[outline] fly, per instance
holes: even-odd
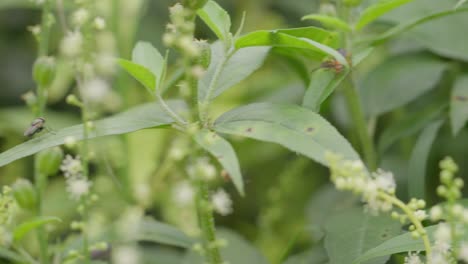
[[[24,136],[28,137],[32,137],[33,135],[42,131],[45,127],[45,119],[41,117],[37,117],[39,118],[34,119],[29,128],[24,132]]]

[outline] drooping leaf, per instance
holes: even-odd
[[[361,40],[358,42],[368,42],[374,45],[378,45],[392,38],[412,29],[421,24],[450,15],[457,13],[466,12],[468,11],[468,8],[461,8],[454,10],[446,10],[439,12],[433,13],[426,16],[416,18],[407,22],[403,22],[376,36],[366,39]]]
[[[304,53],[304,55],[311,59],[321,60],[327,56],[329,56],[329,54],[315,44],[318,43],[331,48],[332,49],[337,48],[338,42],[338,38],[337,34],[315,27],[307,27],[303,28],[286,29],[272,30],[262,30],[249,33],[237,39],[235,44],[237,48],[253,46],[270,46],[287,50],[283,52],[296,52],[300,51]],[[311,42],[305,41],[310,40]]]
[[[425,129],[421,134],[418,139],[415,145],[409,162],[408,175],[408,181],[409,197],[421,199],[425,199],[426,187],[426,171],[427,163],[430,151],[434,141],[440,128],[444,121],[439,120],[433,122],[429,125]]]
[[[370,249],[363,254],[358,258],[353,261],[353,264],[359,264],[365,261],[373,259],[379,257],[387,256],[398,253],[407,252],[424,252],[425,248],[422,239],[415,239],[411,236],[411,232],[407,232],[405,233],[391,238],[379,245]],[[429,237],[431,244],[435,243],[434,242],[434,234],[437,229],[437,225],[431,225],[433,226],[424,227]],[[463,239],[468,239],[467,234],[465,234]]]
[[[414,1],[412,0],[389,0],[385,1],[381,1],[374,4],[366,8],[362,13],[357,22],[355,26],[356,30],[360,30],[361,29],[366,25],[370,23],[378,18],[384,14],[400,6],[409,2]]]
[[[231,22],[229,14],[220,6],[214,1],[210,0],[204,5],[204,7],[198,10],[197,13],[198,15],[208,26],[216,35],[220,39],[225,41],[230,39],[230,32]]]
[[[222,239],[226,241],[228,246],[224,247],[221,247],[221,255],[224,261],[231,263],[244,263],[267,264],[268,262],[262,254],[258,250],[242,237],[238,234],[230,230],[221,228],[217,228],[217,238]],[[201,257],[199,253],[193,251],[189,251],[181,264],[200,264],[205,263],[205,260]]]
[[[347,69],[339,73],[335,73],[335,71],[328,69],[318,69],[312,74],[310,83],[308,87],[304,96],[302,104],[303,106],[316,112],[319,112],[321,104],[326,100],[346,76],[348,73]]]
[[[405,115],[405,118],[392,123],[389,127],[384,130],[378,142],[378,151],[382,154],[398,140],[402,138],[410,136],[416,133],[420,130],[430,122],[439,116],[443,109],[447,107],[446,103],[441,104],[433,105],[425,109],[412,113]]]
[[[134,48],[132,52],[132,60],[133,62],[142,66],[146,68],[152,72],[157,80],[159,80],[162,78],[162,74],[164,70],[164,64],[165,66],[164,58],[156,48],[152,46],[152,44],[148,42],[139,41]]]
[[[121,59],[119,59],[118,62],[120,66],[124,69],[146,88],[152,95],[155,90],[156,88],[156,77],[150,70],[143,66],[127,60]]]
[[[153,242],[185,248],[190,248],[196,241],[195,239],[191,238],[186,235],[181,231],[174,227],[164,223],[155,220],[150,218],[146,218],[141,221],[138,231],[137,239],[140,241]]]
[[[313,20],[318,21],[324,25],[326,27],[332,29],[338,29],[343,31],[348,32],[352,30],[350,26],[344,21],[336,17],[326,15],[314,14],[310,14],[312,15],[307,15],[303,17],[302,16],[302,20]]]
[[[464,127],[468,118],[468,75],[463,75],[458,77],[453,87],[452,92],[450,103],[450,118],[452,130],[454,136],[458,134],[460,130]]]
[[[13,234],[13,238],[15,241],[19,241],[29,232],[33,230],[46,224],[48,224],[54,222],[61,222],[61,219],[56,217],[46,216],[39,216],[27,221],[22,223],[16,227],[14,229]]]
[[[378,245],[400,233],[401,229],[398,222],[385,215],[374,216],[364,212],[362,208],[355,208],[337,214],[329,219],[326,228],[325,246],[330,260],[329,264],[337,264],[348,263],[352,260],[358,257],[368,250]],[[358,262],[362,264],[385,264],[389,257],[383,257],[371,262]]]
[[[218,132],[248,137],[264,141],[277,143],[291,150],[302,154],[322,164],[326,164],[324,156],[327,151],[333,152],[342,155],[344,159],[353,160],[360,160],[359,156],[354,150],[349,143],[331,124],[316,113],[308,109],[294,105],[286,105],[267,103],[256,103],[249,105],[240,107],[224,114],[216,120],[213,129]]]
[[[367,113],[371,116],[376,116],[385,113],[403,105],[415,99],[435,86],[441,77],[443,72],[446,68],[446,64],[442,61],[433,57],[421,54],[406,54],[399,56],[393,57],[379,65],[367,75],[363,82],[361,92],[362,99]]]
[[[457,60],[468,61],[468,46],[462,44],[468,42],[468,35],[459,33],[465,31],[468,21],[467,8],[463,7],[458,10],[453,9],[455,2],[451,1],[427,0],[415,0],[402,8],[398,8],[384,16],[383,20],[391,22],[396,24],[401,23],[408,23],[415,19],[422,18],[433,15],[440,12],[449,11],[455,11],[457,13],[438,17],[417,26],[408,31],[407,35],[411,37],[415,44],[420,45],[439,55]]]
[[[220,136],[215,133],[210,131],[206,129],[201,129],[194,137],[197,143],[215,157],[223,167],[229,174],[230,178],[234,184],[236,188],[241,195],[244,195],[244,185],[241,173],[237,156],[235,152],[230,143]]]
[[[236,50],[230,57],[225,54],[224,48],[221,42],[217,42],[211,45],[211,62],[206,72],[198,83],[198,100],[201,102],[207,102],[216,97],[226,90],[245,79],[262,65],[269,51],[270,47],[249,47]]]
[[[173,123],[173,119],[164,112],[157,103],[149,103],[135,107],[117,115],[94,122],[94,128],[87,138],[93,138],[111,135],[123,134],[143,129],[164,126]],[[67,127],[52,133],[47,133],[34,138],[12,148],[0,154],[0,166],[3,166],[13,161],[33,154],[47,148],[64,144],[65,138],[69,137],[73,137],[77,140],[83,139],[83,125],[74,125],[76,126]],[[185,105],[180,101],[168,101],[169,106],[177,111],[184,111]]]

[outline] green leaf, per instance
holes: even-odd
[[[148,69],[143,66],[124,59],[118,59],[118,61],[119,65],[123,68],[147,89],[152,95],[155,90],[156,86],[156,76]]]
[[[241,195],[244,195],[244,185],[241,173],[237,156],[235,152],[230,143],[220,136],[213,132],[206,129],[202,129],[194,137],[197,143],[206,150],[212,154],[229,174],[236,188]]]
[[[14,262],[15,263],[27,263],[27,261],[24,257],[13,251],[9,249],[2,247],[0,247],[0,260],[3,259],[9,260]]]
[[[400,23],[381,34],[377,36],[366,39],[360,40],[359,43],[369,42],[373,45],[377,45],[381,44],[389,39],[394,37],[407,31],[417,26],[430,21],[450,15],[461,12],[467,12],[468,8],[461,8],[463,9],[450,10],[446,10],[439,12],[434,13],[418,18],[405,22]]]
[[[56,217],[44,216],[39,216],[27,221],[22,223],[16,227],[14,229],[13,234],[13,238],[15,241],[19,241],[29,232],[37,228],[49,223],[56,222],[61,222],[61,219]]]
[[[417,252],[426,251],[422,239],[415,239],[411,236],[411,232],[406,232],[406,233],[396,236],[390,239],[375,247],[370,249],[363,254],[358,258],[353,261],[353,264],[359,264],[371,259],[384,256],[388,256],[393,254],[405,252]],[[437,229],[437,225],[433,225],[425,228],[429,238],[432,245],[434,242],[434,233]],[[467,239],[467,235],[465,234],[464,239]]]
[[[298,50],[306,53],[306,56],[312,59],[320,60],[329,55],[329,54],[315,44],[316,43],[322,44],[331,47],[332,49],[337,47],[338,43],[338,34],[314,27],[305,27],[303,28],[271,30],[264,30],[252,32],[237,39],[235,44],[237,49],[238,48],[253,46],[269,46],[286,49],[286,51],[290,51]],[[312,40],[312,42],[305,41],[304,39]]]
[[[426,126],[430,122],[436,118],[439,117],[443,109],[447,107],[446,103],[441,104],[432,105],[425,109],[419,110],[414,113],[405,114],[405,117],[401,120],[392,123],[389,127],[385,129],[380,137],[378,144],[378,151],[382,154],[397,141],[402,138],[410,136],[416,133]]]
[[[147,42],[139,41],[134,48],[132,54],[132,61],[137,64],[141,65],[149,70],[155,75],[155,79],[162,79],[162,74],[164,70],[165,61],[163,57],[155,47],[153,47],[151,43]]]
[[[427,49],[439,55],[457,60],[468,61],[468,45],[463,45],[463,43],[468,43],[468,34],[460,34],[460,32],[465,32],[468,21],[468,17],[466,13],[468,8],[460,8],[458,11],[453,9],[454,1],[426,0],[416,0],[403,8],[396,9],[384,17],[384,20],[395,23],[408,23],[413,20],[419,18],[423,18],[427,16],[435,15],[438,19],[433,19],[429,21],[411,29],[407,34],[415,44],[421,45]],[[434,14],[447,11],[455,11],[457,13],[439,17]]]
[[[224,48],[221,42],[216,42],[211,45],[211,62],[206,72],[198,83],[198,100],[201,102],[207,102],[217,97],[223,92],[246,78],[263,65],[263,63],[270,49],[269,47],[249,47],[236,50],[231,56],[225,54]]]
[[[319,115],[308,109],[294,105],[286,105],[267,103],[257,103],[237,108],[228,112],[217,119],[214,125],[214,130],[223,133],[244,136],[264,141],[277,143],[291,150],[302,154],[322,164],[326,164],[324,156],[327,151],[330,151],[342,155],[344,159],[353,160],[360,160],[359,156],[354,150],[346,139],[329,123]]]
[[[458,134],[460,130],[464,127],[468,118],[468,75],[463,75],[458,77],[453,87],[452,92],[450,103],[450,117],[452,132],[454,136]]]
[[[356,31],[361,29],[366,25],[370,23],[384,14],[400,6],[409,2],[414,1],[412,0],[388,0],[384,1],[381,1],[368,7],[363,11],[356,24],[355,27]]]
[[[298,254],[292,256],[287,259],[286,260],[283,264],[312,264],[312,260],[314,264],[324,264],[328,263],[328,257],[325,250],[322,246],[314,246],[314,248]]]
[[[344,21],[340,19],[337,17],[330,16],[317,14],[310,14],[312,15],[307,15],[303,17],[302,16],[302,20],[313,20],[321,22],[325,27],[332,29],[336,29],[348,32],[352,30],[350,26]]]
[[[138,231],[137,239],[140,241],[153,242],[185,248],[190,248],[197,241],[189,237],[182,232],[176,228],[167,224],[160,222],[150,218],[146,218],[141,221]]]
[[[231,22],[229,14],[221,7],[214,1],[210,0],[205,4],[203,8],[199,9],[197,12],[198,15],[208,26],[216,35],[221,40],[225,41],[230,39],[230,32]]]
[[[224,261],[234,264],[240,263],[251,264],[268,264],[268,262],[255,247],[238,234],[232,231],[225,229],[221,228],[217,228],[217,236],[218,238],[226,241],[228,246],[224,247],[221,247],[221,255]],[[204,259],[197,252],[191,251],[186,256],[181,264],[199,264],[206,263]]]
[[[349,71],[345,70],[339,73],[335,73],[335,71],[328,69],[318,69],[312,74],[310,83],[305,93],[302,104],[303,106],[316,112],[319,112],[321,104],[324,102],[347,75]]]
[[[436,58],[422,54],[406,54],[400,56],[392,57],[379,65],[367,75],[362,84],[361,95],[367,113],[371,116],[376,116],[385,113],[403,105],[415,99],[429,90],[435,87],[446,68],[446,64],[442,61]]]
[[[396,221],[385,215],[373,216],[364,212],[362,208],[355,208],[337,214],[330,218],[327,223],[326,228],[325,246],[330,260],[329,264],[337,264],[348,263],[352,260],[355,259],[368,250],[382,243],[392,237],[400,233],[400,224]],[[386,263],[388,256],[373,262],[358,262],[368,264]]]
[[[443,121],[439,120],[434,122],[429,125],[425,129],[421,134],[418,139],[413,149],[409,163],[408,174],[409,178],[408,181],[409,197],[414,198],[422,199],[426,199],[426,172],[427,162],[431,148]]]
[[[117,115],[94,122],[94,128],[87,138],[93,138],[111,135],[123,134],[147,128],[159,127],[168,125],[174,122],[172,118],[167,115],[157,103],[147,103],[133,108]],[[53,133],[47,133],[29,140],[10,149],[0,154],[0,167],[18,159],[34,154],[44,149],[64,144],[65,138],[69,137],[73,137],[77,140],[83,139],[83,125],[76,125],[70,127],[64,128]],[[180,101],[168,101],[169,106],[173,109],[180,111],[185,110],[185,105]]]

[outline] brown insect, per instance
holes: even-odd
[[[321,68],[332,69],[334,70],[336,74],[340,73],[343,71],[344,67],[344,65],[334,58],[333,59],[329,59],[325,61],[321,64]],[[338,52],[345,57],[349,64],[351,65],[351,55],[343,49],[338,49]]]
[[[221,176],[225,182],[229,182],[231,179],[230,175],[226,170],[222,170],[221,172]]]
[[[41,117],[37,117],[39,118],[34,119],[29,128],[24,132],[24,136],[31,137],[35,134],[41,132],[45,127],[45,119]]]

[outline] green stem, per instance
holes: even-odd
[[[176,123],[182,126],[184,126],[188,123],[187,122],[177,115],[165,102],[161,96],[159,92],[157,92],[156,95],[156,97],[162,108],[169,116],[173,118]]]
[[[39,37],[38,54],[39,57],[43,56],[47,56],[50,27],[50,22],[48,18],[50,14],[50,1],[46,1],[43,5],[42,11],[41,32]],[[38,156],[36,155],[34,159],[34,173],[36,192],[37,190],[38,201],[36,211],[36,216],[41,216],[43,209],[42,200],[47,184],[47,175],[40,174],[38,161],[39,163]],[[48,241],[47,234],[44,227],[39,227],[36,232],[40,250],[40,262],[43,264],[49,264],[48,253]],[[37,89],[37,104],[34,111],[35,117],[43,116],[47,99],[47,92],[46,88],[38,84]]]
[[[400,208],[408,217],[411,223],[415,226],[417,231],[421,234],[421,238],[423,242],[428,260],[429,260],[428,263],[430,263],[431,253],[431,245],[427,233],[422,224],[416,217],[413,213],[413,211],[405,204],[401,201],[395,197],[379,191],[378,195],[385,200],[389,201],[390,202]]]
[[[208,188],[206,184],[203,180],[197,180],[197,186],[198,190],[197,191],[196,204],[199,222],[200,227],[203,234],[204,246],[205,251],[206,255],[206,259],[208,264],[222,264],[222,259],[220,253],[218,244],[216,238],[214,217],[212,207],[209,200]]]
[[[51,22],[49,18],[51,7],[50,0],[46,0],[43,5],[42,11],[41,24],[41,29],[39,41],[38,54],[40,56],[47,56],[48,50],[48,46],[50,30],[50,22]]]
[[[377,167],[377,163],[375,147],[367,127],[367,123],[365,119],[361,104],[360,99],[355,87],[351,76],[348,76],[345,81],[344,86],[344,92],[353,123],[357,132],[362,148],[363,153],[366,164],[370,170],[374,171]]]

